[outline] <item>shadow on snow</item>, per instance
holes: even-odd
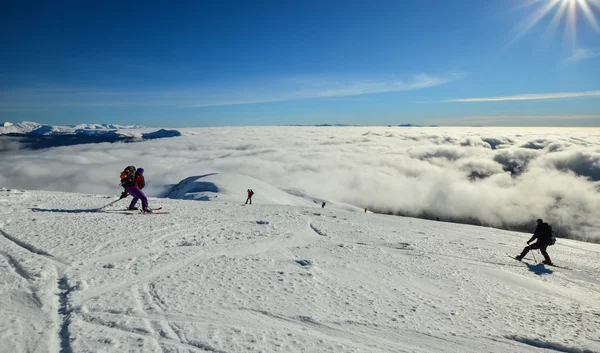
[[[542,264],[532,264],[524,262],[527,266],[529,270],[537,275],[552,274],[553,272],[551,269],[547,268]]]
[[[66,213],[95,213],[100,212],[100,210],[96,208],[97,209],[55,209],[35,208],[30,209],[34,212],[45,212]]]

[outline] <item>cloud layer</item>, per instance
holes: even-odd
[[[462,102],[489,102],[512,101],[546,100],[551,100],[572,98],[595,97],[600,97],[600,91],[588,91],[584,92],[565,92],[553,93],[531,94],[527,94],[508,96],[489,97],[469,98],[448,99],[442,102],[449,102],[453,103]]]
[[[147,87],[130,90],[88,87],[78,87],[59,84],[34,84],[24,87],[0,89],[0,112],[16,113],[45,111],[49,109],[92,108],[104,107],[119,108],[146,106],[152,107],[197,108],[251,104],[334,97],[341,97],[418,90],[444,85],[465,76],[459,73],[440,75],[433,75],[422,73],[399,79],[394,79],[387,77],[317,77],[305,76],[272,78],[248,82],[213,83],[195,86],[181,86]]]
[[[600,208],[600,133],[597,129],[523,128],[389,128],[358,127],[330,128],[303,127],[240,127],[226,128],[182,129],[186,136],[172,139],[129,144],[99,144],[62,147],[34,152],[15,149],[0,158],[0,187],[53,190],[119,195],[118,174],[125,166],[131,164],[145,168],[149,194],[155,196],[165,192],[167,185],[176,183],[189,176],[213,172],[230,172],[248,175],[287,190],[297,190],[325,200],[335,200],[392,213],[467,222],[510,229],[532,230],[535,219],[542,218],[550,222],[560,234],[580,239],[600,241],[600,218],[597,213]],[[244,201],[244,191],[254,186],[248,185],[240,189],[240,201]]]
[[[600,123],[600,114],[575,114],[571,115],[499,115],[456,117],[437,118],[426,121],[431,124],[452,125],[458,126],[465,125],[482,125],[503,126],[534,125],[542,123],[545,124],[553,124],[560,123],[572,125],[573,121],[585,122],[588,121],[592,125],[597,122]]]
[[[600,57],[600,53],[594,52],[591,50],[587,48],[577,48],[571,56],[566,59],[565,58],[565,63],[571,64],[577,62],[594,58],[599,57]]]

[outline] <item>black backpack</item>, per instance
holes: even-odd
[[[135,178],[136,168],[133,166],[128,166],[121,172],[120,179],[120,185],[123,187],[135,186]]]
[[[556,238],[554,232],[553,234],[552,225],[551,227],[548,223],[547,228],[547,230],[549,238],[550,238],[549,245],[551,246],[555,244],[556,242]]]

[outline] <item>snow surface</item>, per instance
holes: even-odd
[[[242,176],[217,174],[201,177],[190,177],[172,197],[213,193],[219,198],[206,202],[151,197],[150,205],[171,213],[148,215],[122,211],[129,200],[121,201],[105,212],[95,211],[115,197],[84,194],[0,189],[0,297],[0,352],[469,352],[600,352],[600,279],[598,259],[600,245],[561,239],[549,251],[555,262],[567,268],[535,266],[531,259],[521,263],[506,256],[518,253],[531,235],[480,227],[366,213],[312,204],[299,195],[282,196],[283,191],[257,184]],[[244,205],[246,188],[256,188],[253,205]],[[213,183],[219,192],[210,191],[203,183]]]

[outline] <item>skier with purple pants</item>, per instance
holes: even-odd
[[[143,212],[148,213],[152,213],[152,211],[148,205],[148,200],[142,190],[145,185],[145,179],[143,175],[145,169],[141,168],[138,168],[135,173],[135,177],[124,178],[122,185],[125,189],[124,194],[129,194],[134,197],[129,206],[128,210],[137,210],[136,204],[140,199],[142,202],[142,208]]]

